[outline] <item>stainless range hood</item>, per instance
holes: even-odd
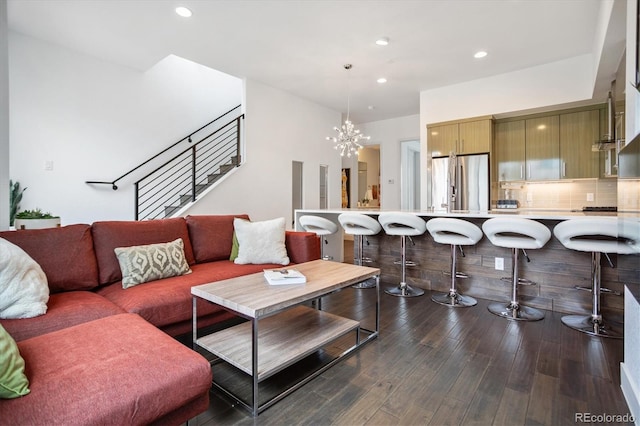
[[[607,132],[602,137],[602,139],[596,142],[592,146],[592,151],[607,151],[612,150],[617,148],[616,144],[615,133],[615,117],[614,102],[612,96],[612,91],[608,92],[606,113],[607,127]]]

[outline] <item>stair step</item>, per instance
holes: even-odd
[[[225,174],[236,167],[236,165],[232,164],[225,164],[220,166],[220,172],[221,174]]]
[[[196,190],[196,195],[198,195],[205,191],[209,186],[208,184],[197,184],[196,186],[195,184]]]
[[[170,217],[175,213],[182,207],[180,206],[166,206],[164,207],[165,213],[165,217]]]
[[[180,205],[181,207],[187,204],[192,201],[192,196],[189,194],[183,194],[185,195],[180,195]]]
[[[221,174],[217,173],[215,174],[211,174],[207,176],[209,184],[211,184],[215,182],[220,179],[223,175]]]

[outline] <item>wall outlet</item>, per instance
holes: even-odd
[[[594,201],[594,193],[587,193],[586,196],[586,201],[590,201],[590,202]]]
[[[44,163],[44,170],[47,171],[53,171],[53,161],[51,160],[46,160]]]
[[[528,191],[526,195],[526,198],[528,202],[532,202],[533,200],[533,193],[530,191]]]
[[[495,270],[504,270],[504,258],[498,257],[496,257],[495,260]]]

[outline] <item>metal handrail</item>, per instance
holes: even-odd
[[[111,185],[113,190],[118,190],[117,182],[154,160],[160,156],[186,140],[190,143],[192,142],[192,136],[224,117],[241,107],[241,105],[238,105],[206,124],[171,145],[132,169],[112,181],[85,181],[86,184],[104,184]],[[221,128],[226,127],[230,122],[221,127]],[[213,133],[208,136],[209,138]]]
[[[193,202],[204,189],[214,183],[222,176],[234,168],[241,166],[241,130],[244,117],[244,113],[235,118],[204,137],[176,155],[134,183],[135,197],[135,219],[154,219],[160,217],[165,217],[185,205],[188,201]],[[173,204],[177,199],[178,205]]]

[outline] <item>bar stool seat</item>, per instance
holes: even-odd
[[[401,268],[401,281],[398,286],[390,289],[386,289],[385,293],[395,296],[406,297],[412,297],[419,296],[424,294],[424,290],[417,288],[413,288],[406,283],[406,267],[415,265],[415,262],[410,262],[406,260],[406,239],[415,236],[423,235],[426,231],[426,222],[417,215],[405,212],[384,212],[379,215],[378,220],[387,235],[400,236],[401,240],[401,258],[400,262]]]
[[[569,327],[587,334],[602,337],[623,338],[623,323],[610,319],[605,321],[600,311],[601,305],[601,295],[603,291],[610,291],[601,287],[601,253],[628,254],[633,254],[638,252],[640,240],[640,224],[630,221],[623,223],[627,226],[620,226],[617,217],[601,217],[599,218],[581,218],[567,220],[556,225],[554,229],[554,235],[565,248],[584,252],[590,252],[592,261],[591,280],[592,306],[592,315],[569,315],[561,317],[562,322]],[[577,285],[576,289],[583,289]]]
[[[364,237],[378,234],[382,229],[380,223],[372,217],[365,214],[347,212],[339,215],[338,220],[342,227],[345,233],[354,236],[354,249],[355,249],[354,264],[362,266],[364,262],[369,263],[373,260],[364,256]],[[351,286],[354,288],[372,288],[376,287],[376,280],[371,279]]]
[[[482,226],[482,230],[494,246],[510,248],[512,252],[512,272],[511,276],[512,284],[511,300],[508,304],[500,303],[493,303],[488,306],[488,310],[494,314],[508,319],[530,321],[540,320],[544,318],[544,313],[537,309],[521,305],[518,300],[517,289],[520,282],[518,267],[519,250],[541,248],[547,243],[551,236],[551,231],[544,225],[534,220],[521,218],[505,217],[497,217],[485,221]]]
[[[477,300],[469,296],[464,296],[457,291],[455,284],[457,278],[466,277],[466,275],[459,273],[456,266],[457,260],[457,253],[459,246],[470,245],[474,245],[483,238],[483,232],[479,227],[465,220],[450,218],[434,218],[427,222],[427,229],[435,241],[440,244],[447,244],[451,246],[451,263],[450,267],[451,281],[451,286],[448,293],[434,294],[431,299],[435,302],[444,305],[454,307],[469,307],[477,304]]]
[[[330,260],[330,257],[324,255],[324,245],[327,244],[326,236],[334,234],[338,231],[338,225],[330,220],[320,216],[308,215],[304,215],[299,218],[299,222],[305,231],[315,233],[320,237],[321,243],[321,259],[326,260]]]

